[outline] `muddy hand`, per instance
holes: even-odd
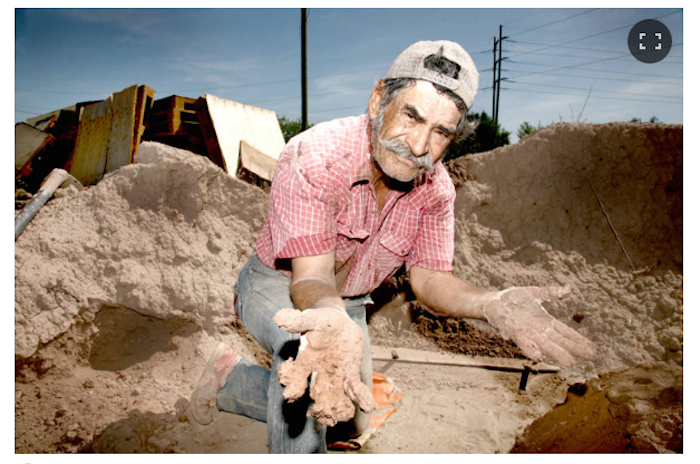
[[[310,395],[314,403],[307,413],[308,417],[315,417],[321,425],[328,427],[352,419],[355,414],[354,401],[366,413],[371,412],[375,406],[370,388],[361,382],[360,371],[364,350],[364,336],[361,328],[349,318],[345,311],[334,308],[321,308],[302,311],[291,309],[282,309],[275,316],[274,320],[283,329],[293,333],[301,333],[301,343],[296,360],[289,359],[282,363],[278,370],[280,383],[285,386],[283,397],[289,401],[295,401],[303,395],[307,387],[307,380],[311,375]]]
[[[496,297],[484,305],[483,314],[489,323],[496,327],[505,338],[513,340],[525,355],[534,360],[540,360],[543,354],[550,356],[563,366],[572,366],[578,357],[591,360],[595,357],[595,349],[592,342],[549,314],[542,305],[542,301],[560,300],[569,295],[571,291],[568,287],[514,287],[498,293]]]

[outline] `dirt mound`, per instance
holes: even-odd
[[[246,418],[220,414],[204,434],[188,421],[184,409],[209,350],[222,339],[253,361],[266,366],[270,359],[226,310],[233,305],[232,270],[250,256],[267,211],[267,193],[224,173],[204,157],[149,141],[140,145],[135,164],[119,169],[85,191],[65,190],[43,208],[15,243],[16,452],[266,452],[265,425]],[[682,127],[641,124],[584,125],[568,124],[543,128],[516,145],[449,162],[457,185],[455,273],[473,283],[491,289],[514,285],[570,284],[575,292],[567,301],[550,305],[549,311],[598,343],[597,361],[532,382],[534,391],[524,397],[512,375],[484,376],[427,367],[394,373],[405,399],[395,419],[423,424],[431,413],[430,432],[445,439],[426,449],[422,440],[405,435],[410,428],[387,424],[367,452],[507,452],[525,427],[563,400],[567,385],[641,365],[682,370]],[[517,349],[480,324],[471,332],[460,322],[422,317],[397,327],[379,317],[369,322],[374,343],[510,357],[518,356]],[[399,299],[392,306],[407,317],[415,303]],[[639,419],[634,434],[641,436],[653,426]],[[486,422],[472,421],[475,409]],[[486,440],[464,441],[465,434]],[[455,339],[455,329],[468,335]]]
[[[267,206],[264,192],[226,174],[206,158],[153,142],[140,145],[135,164],[120,169],[93,187],[52,201],[40,211],[15,243],[15,352],[20,357],[32,356],[40,344],[46,344],[78,321],[90,322],[96,312],[104,307],[124,307],[144,315],[163,319],[173,317],[195,320],[209,333],[223,314],[221,310],[233,306],[233,268],[243,264],[251,252],[266,215]]]
[[[668,366],[660,369],[636,368],[620,373],[606,375],[592,381],[583,394],[569,392],[566,401],[551,412],[533,422],[522,436],[518,438],[512,452],[524,453],[619,453],[623,452],[646,453],[683,453],[682,375],[678,367]]]
[[[516,285],[570,285],[573,289],[572,297],[548,307],[550,312],[596,342],[598,351],[595,363],[567,374],[572,378],[583,375],[587,377],[644,364],[668,361],[682,365],[682,126],[646,124],[612,123],[603,125],[577,124],[560,124],[539,129],[518,144],[452,161],[449,167],[459,188],[456,204],[456,240],[455,273],[478,286],[495,289]]]

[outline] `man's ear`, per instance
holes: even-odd
[[[374,119],[377,115],[379,111],[380,102],[383,95],[383,91],[382,89],[384,84],[384,80],[379,80],[375,85],[369,100],[368,111],[368,115],[370,119]]]

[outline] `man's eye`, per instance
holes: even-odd
[[[416,119],[414,114],[410,113],[411,112],[407,112],[405,113],[408,118],[412,120],[415,120]]]

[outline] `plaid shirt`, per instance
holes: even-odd
[[[454,248],[454,209],[455,189],[442,163],[437,163],[428,181],[409,191],[389,190],[383,210],[379,211],[371,179],[372,161],[368,115],[362,115],[319,124],[290,140],[280,156],[272,184],[268,218],[259,235],[256,252],[263,263],[290,276],[290,258],[322,254],[335,250],[336,272],[345,278],[337,283],[340,296],[350,297],[368,294],[405,264],[407,270],[414,265],[438,271],[451,271]]]

